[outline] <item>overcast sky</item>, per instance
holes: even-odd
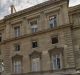
[[[14,4],[17,11],[24,9],[37,4],[38,3],[40,3],[48,0],[0,0],[0,19],[1,19],[6,15],[10,14],[10,5],[13,4]],[[70,0],[70,6],[74,6],[75,5],[80,4],[80,0]]]

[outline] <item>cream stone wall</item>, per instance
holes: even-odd
[[[74,11],[68,7],[68,1],[66,0],[60,0],[58,3],[58,0],[55,4],[54,2],[49,4],[42,7],[36,8],[37,6],[29,9],[26,11],[25,9],[25,12],[18,12],[5,17],[2,22],[1,20],[0,23],[0,32],[4,33],[3,34],[3,40],[0,44],[1,49],[2,53],[2,55],[1,59],[3,59],[4,65],[4,75],[9,75],[14,74],[12,67],[12,58],[17,55],[21,55],[22,57],[22,73],[27,75],[27,74],[31,73],[32,75],[36,73],[32,73],[31,68],[30,56],[29,55],[34,52],[37,51],[37,52],[41,52],[41,71],[35,74],[39,75],[37,74],[41,75],[41,73],[47,74],[50,75],[50,74],[52,75],[71,74],[75,72],[80,69],[80,15],[77,11],[74,15],[73,13]],[[51,66],[51,61],[49,53],[50,49],[51,50],[55,51],[54,48],[57,48],[61,50],[58,50],[63,52],[62,61],[62,69],[57,71],[52,71]],[[49,23],[48,21],[50,16],[52,16],[53,15],[57,15],[57,27],[52,29],[49,28]],[[31,32],[31,30],[30,21],[36,19],[38,20],[38,32],[34,33]],[[21,35],[19,37],[15,38],[14,33],[14,27],[20,25],[20,31]],[[52,44],[51,43],[51,37],[57,35],[58,35],[58,37],[59,43],[54,45]],[[17,44],[15,43],[19,43],[21,48],[20,48],[21,50],[17,52],[16,50],[15,52],[14,44]],[[36,40],[38,43],[38,47],[36,48],[32,48],[32,40]],[[36,9],[34,10],[35,7]],[[60,74],[55,74],[58,73]],[[80,12],[80,9],[79,10]],[[21,15],[18,15],[19,14]]]

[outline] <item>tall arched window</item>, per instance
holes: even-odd
[[[41,53],[36,51],[34,51],[34,52],[30,54],[31,64],[31,70],[32,72],[36,72],[41,70]]]
[[[17,55],[13,57],[12,60],[13,72],[15,74],[23,73],[22,72],[22,57],[23,56]]]
[[[63,48],[55,48],[49,51],[49,52],[51,60],[51,69],[53,70],[57,70],[62,69],[63,59]]]

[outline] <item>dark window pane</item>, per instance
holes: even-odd
[[[60,69],[60,58],[57,58],[57,68]]]
[[[18,44],[15,45],[15,50],[18,51],[20,51],[20,45]]]
[[[37,42],[35,41],[33,42],[32,43],[32,47],[34,48],[38,47]]]
[[[2,34],[0,32],[0,43],[2,40]]]
[[[52,40],[52,44],[58,43],[58,37],[53,37]]]
[[[0,35],[0,43],[2,41],[2,37]]]

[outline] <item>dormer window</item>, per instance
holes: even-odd
[[[49,22],[50,28],[53,28],[57,26],[57,18],[55,14],[53,17],[52,15],[49,19]]]
[[[37,32],[38,28],[37,24],[37,20],[30,22],[31,28],[31,30],[34,34],[34,32]]]

